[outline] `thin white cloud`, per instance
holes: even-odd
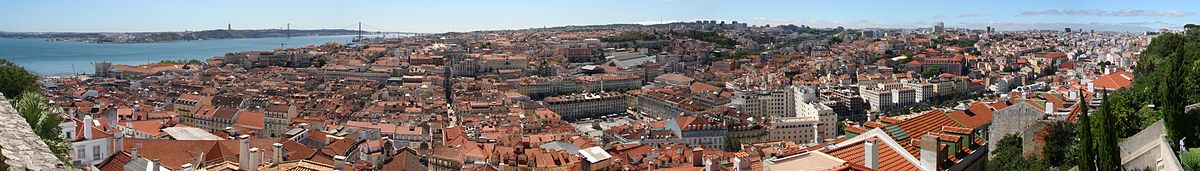
[[[1026,10],[1021,12],[1020,15],[1025,16],[1045,15],[1060,15],[1064,14],[1060,11],[1056,9],[1049,9],[1045,10]]]
[[[1064,28],[1069,28],[1081,30],[1109,31],[1124,32],[1138,32],[1155,30],[1164,26],[1171,25],[1160,21],[1161,22],[1117,23],[1119,24],[1107,23],[1066,23],[1062,22],[1054,23],[1027,23],[1005,22],[961,22],[954,25],[954,27],[981,29],[989,26],[998,30],[1013,31],[1036,30],[1060,30]]]
[[[1117,11],[1110,11],[1090,9],[1075,10],[1075,9],[1048,9],[1044,10],[1025,10],[1020,13],[1021,16],[1059,15],[1084,16],[1118,16],[1122,17],[1129,16],[1151,16],[1174,17],[1190,16],[1195,14],[1195,12],[1187,12],[1172,10],[1162,11],[1135,9],[1124,9]]]
[[[1190,16],[1195,14],[1195,12],[1185,12],[1173,10],[1163,11],[1144,10],[1130,9],[1125,9],[1107,14],[1110,16],[1164,16],[1173,17]]]
[[[1152,22],[1128,22],[1122,23],[1120,24],[1127,25],[1135,25],[1139,26],[1156,27],[1168,27],[1173,26],[1172,24],[1161,21],[1156,21]]]
[[[1080,10],[1064,9],[1063,11],[1062,9],[1062,13],[1067,15],[1084,16],[1100,16],[1105,14],[1109,12],[1098,10],[1090,10],[1088,9]]]
[[[987,14],[973,13],[965,13],[958,15],[958,17],[962,18],[973,17],[977,17],[990,16],[992,16]]]
[[[1126,32],[1135,32],[1150,31],[1162,28],[1167,28],[1174,25],[1160,21],[1153,22],[1117,23],[1071,23],[1067,22],[1047,23],[1002,22],[961,22],[954,24],[946,23],[948,27],[978,29],[982,29],[989,26],[1000,30],[1013,31],[1036,30],[1060,30],[1064,28],[1069,28],[1085,30]],[[860,28],[931,28],[933,23],[928,21],[898,22],[885,22],[873,20],[843,21],[842,20],[782,19],[755,18],[747,23],[758,25],[784,25],[789,24],[800,25],[804,25],[816,28],[829,28],[842,27],[859,29]]]

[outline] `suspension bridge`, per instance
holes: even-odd
[[[361,22],[358,22],[353,24],[342,27],[332,28],[310,28],[298,26],[294,24],[288,23],[272,28],[272,29],[276,29],[288,31],[288,37],[290,37],[290,30],[295,30],[355,30],[357,33],[356,39],[366,38],[362,35],[384,35],[386,38],[386,35],[426,35],[432,33],[424,33],[401,31],[397,31],[383,28],[375,26]],[[230,25],[228,29],[232,30],[232,25]]]

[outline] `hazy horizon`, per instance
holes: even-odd
[[[356,29],[356,22],[365,23],[364,30],[398,32],[433,33],[537,28],[546,27],[618,24],[649,24],[703,20],[739,21],[753,25],[767,25],[794,24],[822,28],[844,27],[849,28],[925,28],[942,21],[947,27],[977,29],[989,26],[1003,31],[1026,30],[1059,30],[1067,27],[1084,30],[1127,32],[1179,27],[1190,22],[1200,21],[1196,14],[1200,9],[1200,2],[1190,1],[1039,1],[987,2],[942,0],[915,2],[865,1],[855,3],[818,1],[812,2],[779,1],[679,0],[552,1],[474,1],[468,0],[427,2],[363,1],[341,2],[311,1],[207,1],[199,2],[134,0],[117,3],[105,1],[56,0],[52,1],[0,1],[0,14],[11,17],[0,18],[0,31],[11,32],[168,32],[225,29],[230,25],[235,29],[280,29],[290,22],[293,29]]]

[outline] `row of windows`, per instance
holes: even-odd
[[[101,160],[102,153],[101,152],[101,146],[97,145],[98,146],[92,146],[92,152],[93,150],[92,157],[91,161]],[[77,149],[77,153],[76,157],[86,159],[85,157],[87,156],[86,146],[77,146],[76,149]]]

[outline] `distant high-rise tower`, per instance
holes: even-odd
[[[944,23],[942,22],[937,22],[934,26],[934,31],[937,32],[944,32],[945,30]]]
[[[1065,28],[1065,32],[1069,33],[1073,30],[1071,28]]]
[[[985,32],[990,33],[994,32],[993,31],[993,28],[989,26],[987,26]]]

